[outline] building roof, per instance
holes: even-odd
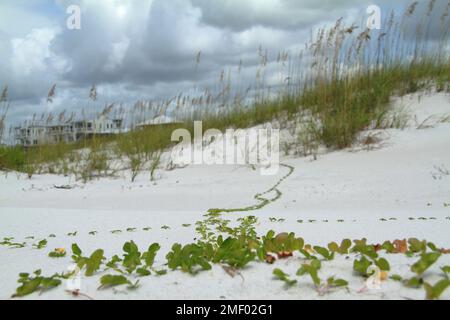
[[[179,123],[181,122],[175,121],[173,118],[163,115],[155,118],[154,119],[143,122],[136,125],[138,127],[148,126],[159,125],[172,124]]]

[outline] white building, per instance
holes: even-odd
[[[156,117],[154,119],[143,122],[136,125],[136,129],[143,129],[147,127],[158,126],[164,126],[182,123],[176,121],[172,118],[164,115]]]
[[[29,147],[47,144],[53,144],[62,142],[71,143],[78,141],[84,137],[89,137],[95,135],[106,135],[117,134],[122,131],[123,121],[122,119],[111,119],[108,117],[103,115],[94,120],[71,121],[66,123],[52,124],[28,123],[23,126],[14,128],[15,144],[21,145],[25,147]]]

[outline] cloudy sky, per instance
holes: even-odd
[[[95,83],[98,88],[98,104],[121,102],[130,105],[141,99],[163,99],[197,86],[206,87],[215,82],[222,70],[237,67],[242,60],[243,73],[253,74],[258,61],[258,50],[260,46],[269,51],[269,59],[275,59],[280,50],[295,51],[302,47],[313,29],[333,22],[342,17],[349,21],[360,21],[367,19],[366,10],[369,4],[376,4],[381,7],[383,15],[388,15],[391,9],[404,9],[411,1],[360,0],[174,0],[0,0],[0,86],[8,85],[11,110],[8,119],[10,123],[21,121],[34,113],[51,112],[57,113],[64,109],[77,110],[88,105],[89,88]],[[67,28],[67,8],[71,5],[78,5],[81,9],[81,30],[71,30]],[[57,84],[56,97],[51,105],[46,103],[47,94],[52,84]],[[201,49],[201,64],[196,68],[196,55]]]

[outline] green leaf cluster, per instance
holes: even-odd
[[[350,249],[352,245],[352,243],[350,239],[344,239],[339,246],[336,242],[330,242],[332,243],[328,244],[328,249],[332,252],[342,254],[340,255],[348,254]]]
[[[36,244],[33,244],[33,247],[39,250],[42,249],[46,247],[48,242],[46,241],[48,240],[44,239],[40,241]]]
[[[335,255],[335,252],[329,250],[323,247],[317,246],[316,245],[313,249],[320,255],[325,259],[329,261],[333,260]]]
[[[420,260],[419,260],[411,267],[411,271],[415,273],[419,276],[423,276],[421,275],[427,270],[440,258],[441,254],[437,252],[432,252],[430,253],[426,253],[422,254]]]
[[[76,263],[80,270],[85,268],[85,276],[90,277],[92,276],[99,270],[103,260],[105,259],[103,250],[99,249],[95,251],[88,257],[83,257],[81,249],[79,248],[77,244],[72,244],[72,254],[73,252],[72,259]]]
[[[428,283],[424,283],[424,285],[426,293],[426,298],[429,300],[435,300],[439,299],[442,294],[447,290],[450,285],[450,280],[448,279],[443,279],[439,281],[436,284],[432,285]]]
[[[321,268],[321,263],[318,259],[313,259],[310,264],[304,264],[298,269],[297,274],[298,276],[302,276],[308,274],[309,274],[314,283],[317,287],[321,285],[321,280],[318,275],[318,273]]]
[[[0,241],[0,246],[7,246],[13,248],[24,248],[26,245],[26,243],[19,243],[13,242],[14,238],[10,237],[5,237],[1,243]]]
[[[348,286],[348,282],[346,280],[340,279],[336,279],[333,277],[331,277],[327,279],[327,286],[331,288],[345,287]]]
[[[48,256],[51,258],[62,258],[66,256],[66,252],[63,252],[53,251],[48,254]]]
[[[98,289],[106,289],[124,285],[127,285],[128,289],[136,289],[139,285],[139,280],[138,280],[134,283],[133,283],[124,276],[122,275],[105,275],[101,277],[100,281],[101,285]]]
[[[263,246],[266,252],[270,253],[291,252],[297,251],[303,249],[304,245],[304,240],[301,238],[296,238],[295,233],[281,233],[275,236],[275,231],[270,231],[262,238],[263,242]]]
[[[190,244],[183,246],[179,244],[174,244],[171,251],[166,256],[168,263],[169,268],[173,270],[180,268],[183,272],[187,272],[195,275],[198,271],[198,267],[202,270],[209,270],[212,268],[210,264],[207,260],[205,256],[205,252],[204,247],[196,244]]]
[[[220,236],[217,241],[218,246],[214,253],[212,261],[214,263],[225,263],[233,267],[242,268],[252,261],[256,258],[256,254],[249,244],[246,238],[242,237],[238,238],[234,238],[230,237],[225,240]]]
[[[273,270],[273,275],[279,280],[283,281],[289,287],[290,287],[296,284],[298,280],[294,280],[290,279],[289,275],[285,273],[280,269],[279,270],[278,268]]]
[[[33,276],[27,273],[20,273],[18,282],[21,284],[16,290],[16,292],[12,297],[23,297],[31,294],[38,291],[42,293],[43,292],[47,291],[59,286],[61,282],[57,275],[50,277],[43,277],[41,274],[41,269],[34,272]]]

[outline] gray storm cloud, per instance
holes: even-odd
[[[237,0],[224,0],[215,2],[213,6],[210,0],[191,0],[193,5],[201,9],[202,13],[202,21],[207,24],[223,28],[228,28],[232,30],[239,31],[245,30],[258,25],[272,28],[283,29],[290,29],[307,28],[315,24],[320,21],[335,20],[341,16],[345,16],[349,8],[357,6],[364,7],[371,3],[370,1],[360,0],[343,0],[339,1],[327,0],[323,1],[311,0],[249,0],[245,1]]]

